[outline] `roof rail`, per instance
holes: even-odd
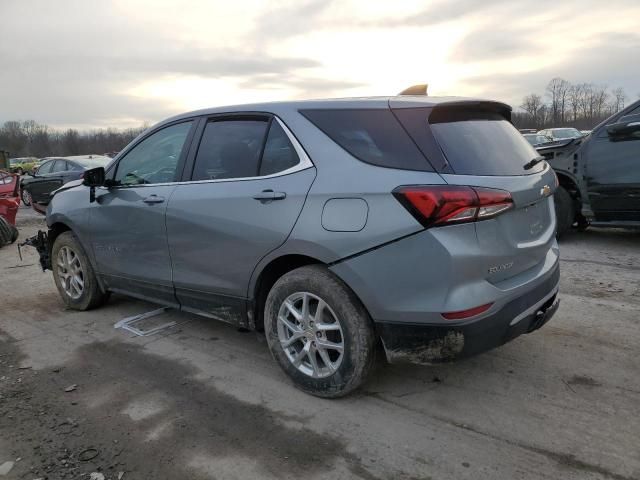
[[[417,95],[428,96],[427,89],[428,91],[428,84],[417,84],[419,85],[414,85],[404,90],[397,95],[401,96],[406,95]]]

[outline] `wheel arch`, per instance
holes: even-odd
[[[555,172],[558,178],[559,185],[568,191],[568,192],[574,200],[581,201],[582,196],[580,191],[576,177],[572,175],[567,172],[561,171],[556,170]]]
[[[51,249],[55,240],[58,236],[66,231],[72,231],[71,227],[62,221],[58,221],[49,226],[48,236],[50,248]]]
[[[277,280],[287,273],[295,269],[303,266],[317,264],[322,265],[326,265],[326,263],[317,258],[303,254],[295,254],[292,253],[279,256],[272,259],[265,265],[260,270],[258,274],[253,276],[255,279],[249,287],[250,299],[249,316],[250,324],[253,324],[256,331],[264,331],[264,306],[269,292]]]

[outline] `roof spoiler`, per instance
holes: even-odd
[[[427,89],[428,91],[428,84],[417,84],[419,85],[414,85],[402,91],[398,94],[399,96],[412,95],[428,96]]]

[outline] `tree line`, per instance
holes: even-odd
[[[67,129],[63,130],[55,129],[32,120],[26,121],[7,121],[0,128],[0,150],[8,151],[11,157],[24,157],[31,156],[40,158],[47,156],[64,156],[90,154],[100,154],[118,152],[148,127],[142,126],[138,128],[122,129],[109,128],[92,130],[83,132],[73,129]]]
[[[619,87],[610,90],[606,85],[598,85],[591,83],[572,83],[564,79],[556,77],[551,80],[546,87],[544,96],[536,93],[532,93],[524,97],[520,106],[524,112],[514,112],[512,118],[514,125],[519,128],[534,128],[539,129],[555,127],[574,127],[580,129],[591,129],[603,120],[625,107],[625,103],[628,98],[623,88]]]

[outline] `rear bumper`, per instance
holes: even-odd
[[[542,282],[529,291],[512,300],[495,313],[477,320],[464,323],[439,324],[418,324],[381,322],[376,324],[377,332],[383,342],[388,361],[392,363],[405,362],[423,364],[441,363],[475,355],[499,346],[525,333],[529,333],[542,327],[557,311],[559,304],[558,298],[559,268],[557,263],[552,273]]]

